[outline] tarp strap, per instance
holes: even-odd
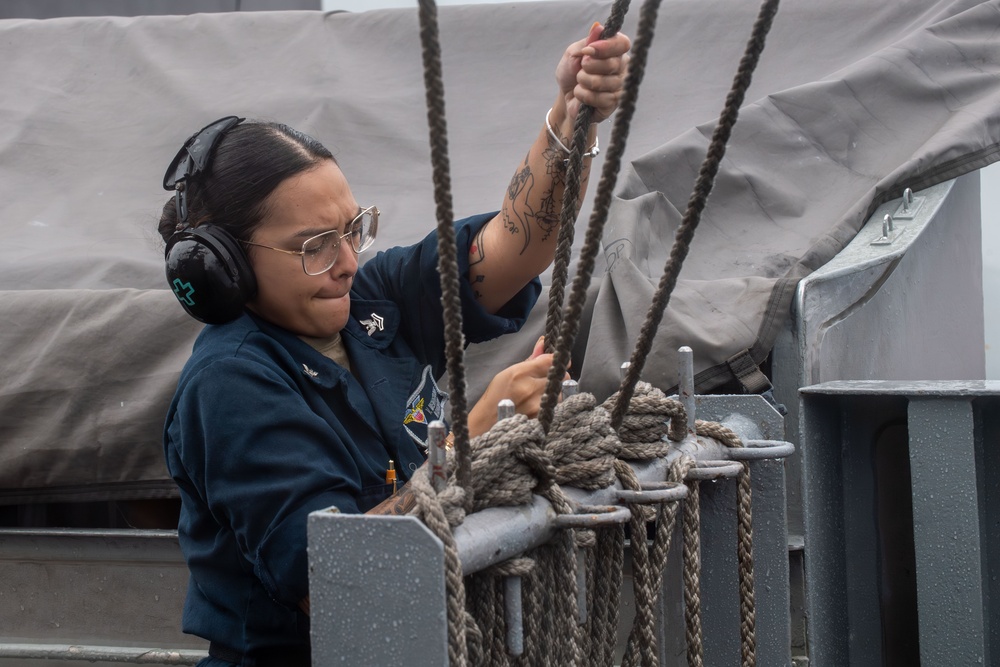
[[[749,350],[746,349],[729,358],[726,363],[746,393],[762,394],[771,390],[772,386],[767,377],[753,360]]]

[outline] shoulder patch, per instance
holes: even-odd
[[[445,409],[448,398],[447,392],[441,391],[437,385],[430,365],[424,367],[417,386],[408,398],[403,416],[403,425],[408,434],[422,450],[426,451],[427,445],[427,425],[434,420],[444,419]]]

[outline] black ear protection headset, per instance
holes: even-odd
[[[226,132],[244,120],[235,116],[228,116],[215,121],[193,135],[186,141],[167,169],[163,182],[164,189],[175,193],[178,222],[177,230],[167,241],[165,252],[166,276],[169,285],[186,312],[197,320],[210,324],[222,324],[232,321],[242,314],[246,302],[255,296],[257,289],[256,280],[248,258],[237,240],[223,228],[207,223],[194,228],[188,227],[187,188],[190,182],[208,169],[216,146]]]

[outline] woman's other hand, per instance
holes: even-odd
[[[469,413],[469,429],[471,437],[475,437],[489,430],[497,421],[497,404],[504,399],[509,399],[514,402],[516,412],[532,418],[538,415],[540,404],[547,382],[547,375],[553,363],[553,354],[544,353],[544,336],[537,341],[533,351],[527,360],[515,364],[498,373],[490,383],[482,396]],[[570,379],[567,372],[566,379]]]

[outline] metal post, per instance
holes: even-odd
[[[517,657],[523,654],[523,617],[522,594],[522,577],[515,575],[505,577],[504,584],[504,607],[506,631],[506,645],[509,653],[513,656]],[[497,422],[513,417],[516,413],[514,401],[508,399],[502,399],[497,405]]]
[[[908,423],[917,583],[917,593],[921,665],[986,665],[986,622],[984,608],[980,503],[977,493],[976,438],[973,406],[971,399],[911,397],[908,409]]]
[[[579,391],[579,386],[577,381],[570,379],[564,381],[562,384],[562,399],[565,400],[572,396],[576,395]]]
[[[687,346],[681,346],[678,351],[679,368],[678,373],[678,385],[679,399],[684,406],[687,417],[687,432],[689,436],[694,436],[696,432],[696,415],[695,400],[693,350]]]
[[[447,428],[442,420],[434,420],[428,426],[428,472],[432,486],[437,492],[441,492],[447,484],[447,460],[445,448],[445,440],[447,433]]]

